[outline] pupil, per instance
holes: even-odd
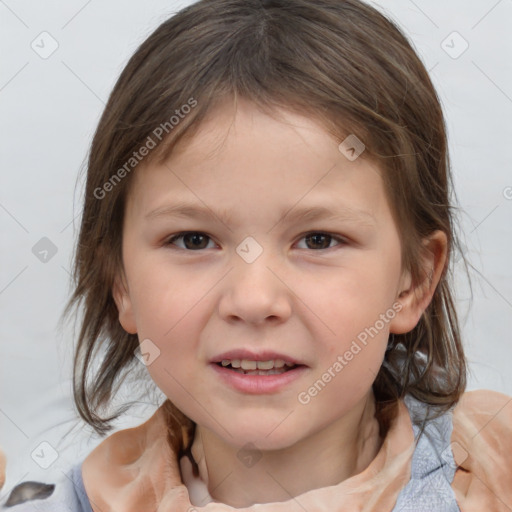
[[[195,233],[190,233],[192,234],[187,234],[184,239],[187,240],[191,242],[192,248],[205,248],[204,241],[207,238],[203,236],[203,235]],[[203,244],[201,244],[201,238],[203,238]]]
[[[313,240],[313,245],[317,244],[317,243],[323,246],[319,248],[326,248],[329,246],[330,238],[332,238],[328,235],[322,234],[314,234],[316,235],[311,235],[306,238],[312,240]],[[318,240],[322,238],[328,241],[327,245],[326,243],[323,244]]]

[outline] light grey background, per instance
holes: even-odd
[[[99,440],[85,431],[71,429],[76,423],[70,396],[73,333],[70,326],[59,332],[56,325],[70,291],[71,254],[79,225],[82,183],[76,181],[105,102],[120,71],[140,43],[167,17],[189,2],[155,1],[151,2],[82,0],[34,2],[23,0],[0,0],[1,67],[0,72],[1,173],[0,196],[1,254],[0,271],[0,443],[8,457],[7,482],[0,499],[20,480],[52,481],[57,473],[91,449]],[[468,287],[460,280],[457,293],[466,349],[471,364],[470,389],[489,388],[512,395],[510,368],[512,357],[512,272],[510,266],[512,251],[512,181],[510,149],[512,141],[512,0],[482,0],[474,1],[383,0],[372,3],[396,20],[413,43],[430,72],[443,104],[448,124],[451,157],[459,199],[466,254],[479,273],[473,273],[474,299],[470,310]],[[43,236],[51,240],[58,252],[43,262],[32,251]],[[141,423],[149,411],[134,412],[118,426]],[[47,470],[39,466],[51,462],[54,448],[58,458]],[[48,56],[53,44],[59,47]]]

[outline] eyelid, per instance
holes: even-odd
[[[178,232],[172,235],[165,238],[162,244],[163,246],[187,252],[201,252],[206,249],[200,249],[196,251],[181,248],[176,246],[172,243],[173,241],[189,234],[197,234],[204,235],[211,241],[218,245],[214,238],[206,232],[200,231],[188,230],[190,231],[186,231]]]
[[[314,250],[308,249],[303,249],[309,252],[318,252],[318,253],[331,250],[337,247],[347,245],[350,241],[345,237],[332,233],[328,231],[314,230],[309,231],[299,235],[298,239],[299,241],[308,236],[316,234],[329,236],[329,237],[339,243],[337,245],[323,249]]]

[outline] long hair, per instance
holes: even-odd
[[[167,159],[179,139],[193,136],[204,118],[221,100],[246,98],[270,115],[279,107],[318,119],[329,133],[341,140],[353,133],[367,146],[360,158],[372,159],[383,171],[385,189],[401,239],[402,262],[417,284],[423,278],[421,266],[422,238],[441,229],[448,237],[448,262],[431,301],[415,328],[406,334],[390,336],[385,359],[372,387],[382,419],[389,422],[392,415],[388,406],[408,394],[443,413],[455,405],[466,387],[466,364],[452,292],[450,263],[458,246],[452,200],[454,196],[443,113],[437,93],[420,58],[399,28],[378,10],[358,0],[202,0],[179,11],[159,26],[140,46],[120,74],[97,127],[89,153],[84,204],[73,269],[74,290],[63,315],[80,305],[83,311],[74,360],[74,397],[80,416],[99,433],[107,433],[116,414],[103,418],[98,412],[111,401],[120,382],[134,366],[137,337],[122,330],[112,292],[115,276],[124,269],[121,254],[124,210],[137,162],[133,154],[152,146],[143,163]],[[100,351],[102,356],[97,368],[92,365]]]

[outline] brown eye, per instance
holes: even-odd
[[[337,245],[343,245],[344,241],[340,238],[326,233],[319,232],[309,233],[301,238],[306,241],[306,249],[317,250],[323,250],[331,248],[331,243],[334,241],[338,242]]]
[[[188,232],[179,234],[172,237],[166,242],[166,245],[178,245],[174,243],[177,240],[182,239],[183,241],[184,247],[177,246],[187,250],[199,250],[207,248],[209,239],[210,240],[212,239],[203,233],[197,232]]]

